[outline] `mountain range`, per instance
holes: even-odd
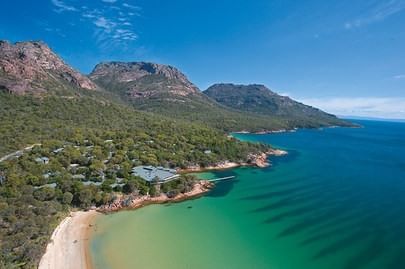
[[[53,131],[51,126],[42,117],[46,117],[54,123],[98,127],[96,122],[101,123],[103,118],[108,119],[112,129],[125,126],[122,118],[161,118],[184,122],[192,122],[224,132],[241,131],[258,132],[305,127],[312,128],[328,126],[352,126],[352,124],[320,110],[297,102],[287,97],[278,95],[262,85],[216,84],[201,92],[180,70],[171,66],[145,62],[106,62],[98,64],[87,77],[67,64],[43,42],[39,41],[18,42],[13,44],[6,41],[0,41],[0,103],[2,107],[1,119],[4,125],[10,122],[10,127],[3,131],[3,138],[11,142],[1,146],[5,150],[26,144],[25,133],[46,135]],[[33,111],[39,115],[36,121],[32,120]],[[21,126],[16,126],[15,119],[21,119]],[[79,118],[77,112],[87,113]]]
[[[198,121],[226,131],[233,131],[243,129],[251,131],[261,131],[281,129],[290,129],[298,127],[346,126],[350,124],[318,109],[297,102],[287,97],[281,96],[271,91],[263,85],[249,85],[217,84],[210,87],[203,93],[177,69],[171,66],[141,62],[105,62],[97,65],[89,76],[96,84],[105,89],[116,94],[124,101],[132,105],[137,109],[181,119]]]

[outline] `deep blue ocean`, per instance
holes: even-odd
[[[209,178],[235,175],[235,179],[218,183],[210,193],[198,199],[175,204],[149,206],[135,211],[126,211],[101,217],[98,222],[99,233],[92,239],[92,253],[97,268],[104,269],[148,268],[187,269],[358,269],[405,269],[405,123],[366,121],[356,121],[364,128],[327,128],[320,130],[300,130],[296,132],[264,135],[233,135],[242,140],[267,143],[286,150],[290,153],[285,157],[271,157],[272,166],[264,169],[248,167],[200,174],[202,178]]]
[[[279,233],[279,238],[293,237],[299,234],[305,237],[297,243],[298,248],[310,247],[318,243],[319,247],[311,255],[314,261],[344,253],[348,254],[340,257],[339,265],[330,264],[330,268],[405,268],[405,123],[376,121],[356,121],[364,127],[354,129],[342,128],[327,128],[319,130],[300,130],[294,133],[288,133],[265,135],[237,135],[239,139],[266,143],[289,150],[288,157],[272,158],[274,171],[283,170],[287,167],[289,180],[267,185],[263,194],[250,198],[268,200],[268,204],[258,207],[257,211],[269,211],[269,224],[288,219],[292,222]],[[272,210],[283,211],[273,215]]]

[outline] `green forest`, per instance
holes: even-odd
[[[87,209],[91,207],[105,204],[113,200],[117,193],[133,193],[157,195],[157,190],[143,180],[130,174],[130,169],[136,165],[152,165],[170,168],[185,168],[193,165],[208,166],[225,160],[236,161],[246,161],[248,153],[257,153],[268,149],[265,145],[240,142],[228,136],[223,132],[203,125],[180,120],[171,120],[163,117],[137,111],[132,108],[90,94],[61,97],[49,95],[40,98],[32,96],[18,96],[0,92],[0,157],[33,144],[37,145],[8,160],[0,162],[0,268],[36,268],[52,232],[60,220],[67,215],[71,208]],[[183,174],[179,179],[163,185],[160,190],[172,195],[190,190],[196,178]]]

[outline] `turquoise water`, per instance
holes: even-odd
[[[273,166],[265,169],[241,168],[219,172],[202,174],[205,178],[232,175],[236,175],[236,180],[219,183],[213,191],[202,198],[177,204],[149,206],[135,211],[128,211],[101,217],[97,223],[97,232],[91,242],[91,249],[97,269],[154,268],[178,269],[183,268],[205,269],[212,268],[278,268],[282,269],[297,268],[347,269],[356,268],[405,268],[405,124],[384,122],[360,121],[365,128],[355,129],[338,128],[319,130],[301,130],[295,133],[264,135],[236,135],[243,140],[266,142],[288,150],[290,155],[271,159]]]

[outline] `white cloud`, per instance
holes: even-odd
[[[71,11],[77,11],[79,10],[75,7],[71,5],[67,4],[63,1],[59,0],[51,0],[52,4],[59,9],[55,9],[56,12]]]
[[[393,77],[395,79],[405,79],[405,74],[400,74]]]
[[[141,8],[137,6],[131,5],[127,3],[123,3],[122,6],[128,8],[136,10],[140,10]]]
[[[405,97],[400,97],[396,98],[390,97],[385,98],[383,97],[357,97],[353,98],[349,97],[338,97],[334,98],[305,98],[298,100],[301,102],[321,109],[330,113],[345,116],[354,116],[375,117],[397,119],[405,119]]]
[[[98,17],[94,22],[94,23],[97,27],[105,29],[105,31],[110,32],[113,30],[113,29],[117,24],[114,22],[110,20],[105,18],[106,17]]]
[[[381,21],[382,21],[391,16],[404,10],[405,8],[405,0],[390,0],[388,1],[382,1],[364,14],[357,18],[353,20],[346,22],[344,25],[345,28],[348,29],[358,28],[364,26]]]
[[[71,0],[50,0],[55,7],[54,11],[60,13],[64,11],[76,11],[76,15],[81,17],[79,21],[92,27],[94,31],[94,37],[98,46],[102,49],[109,49],[118,47],[122,49],[128,47],[129,43],[139,38],[133,29],[133,15],[138,15],[137,11],[141,10],[139,7],[131,5],[127,3],[117,4],[118,0],[101,0],[97,6],[91,5],[80,5],[80,4]],[[77,3],[76,6],[72,3]]]

